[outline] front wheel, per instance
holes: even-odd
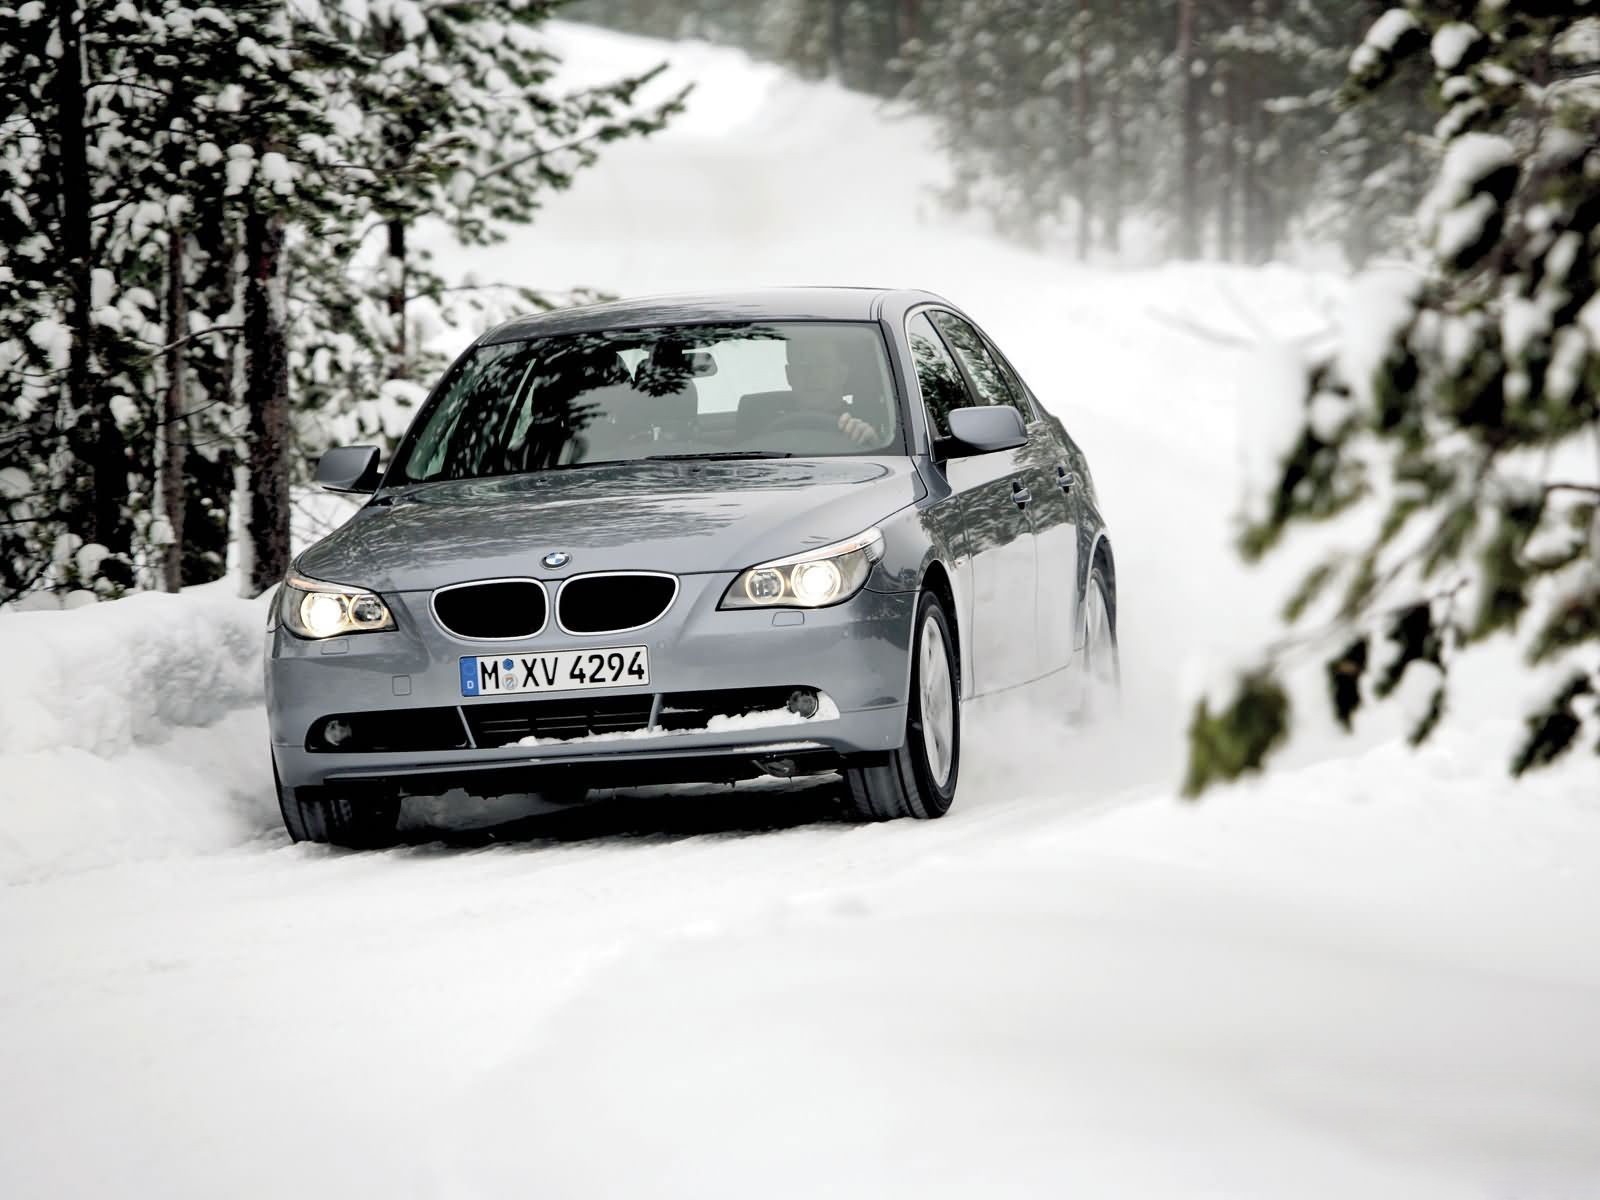
[[[374,849],[393,845],[396,840],[400,805],[398,797],[377,794],[367,795],[326,787],[287,788],[278,781],[274,765],[274,779],[277,786],[281,814],[292,840],[331,844],[354,849]]]
[[[924,592],[918,603],[912,651],[911,685],[904,744],[878,764],[848,769],[845,779],[852,807],[859,819],[877,821],[906,817],[929,819],[945,816],[954,801],[959,772],[961,724],[959,670],[949,619],[938,597]]]

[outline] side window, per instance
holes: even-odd
[[[1042,419],[1044,413],[1036,398],[1022,381],[1014,368],[992,342],[985,338],[984,343],[989,352],[991,358],[998,368],[1016,398],[1016,402],[1026,421]]]
[[[947,349],[925,313],[918,313],[907,322],[907,336],[915,364],[919,386],[927,410],[931,429],[936,437],[949,437],[947,414],[952,409],[971,406],[975,403]]]
[[[986,405],[1011,405],[1028,420],[1032,415],[1024,397],[1014,389],[990,352],[981,335],[967,322],[947,311],[935,310],[932,315],[934,323],[961,361],[978,394],[979,403]]]

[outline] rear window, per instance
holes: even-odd
[[[463,479],[675,456],[787,455],[817,457],[899,452],[898,410],[881,330],[870,322],[777,322],[682,326],[565,335],[477,347],[461,360],[410,430],[396,458],[397,482]]]

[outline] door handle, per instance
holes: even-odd
[[[1070,495],[1077,485],[1078,479],[1075,473],[1068,470],[1062,466],[1057,466],[1056,471],[1058,485],[1063,492]]]
[[[1032,501],[1031,492],[1019,482],[1013,481],[1012,492],[1013,499],[1019,508],[1024,508]]]

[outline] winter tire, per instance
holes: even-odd
[[[1114,595],[1098,559],[1091,571],[1085,594],[1085,636],[1083,669],[1086,680],[1079,719],[1090,721],[1115,712],[1119,705],[1121,688],[1120,653],[1116,630]]]
[[[907,817],[929,819],[945,816],[954,800],[959,775],[961,720],[958,659],[948,617],[937,595],[924,592],[918,602],[912,651],[911,682],[904,743],[879,763],[849,769],[845,774],[850,803],[860,820],[878,821]]]
[[[274,774],[284,823],[293,841],[324,843],[355,849],[374,849],[393,845],[396,839],[400,804],[398,797],[349,793],[326,787],[286,788],[278,781],[275,767]]]

